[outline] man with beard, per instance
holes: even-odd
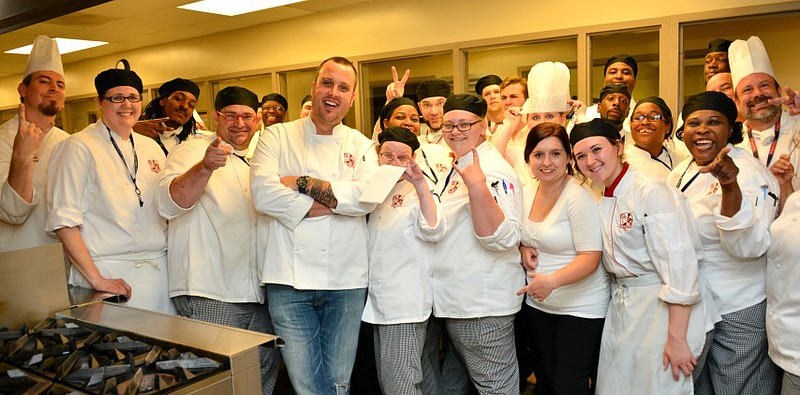
[[[154,139],[166,156],[176,146],[197,133],[196,122],[193,115],[200,93],[199,87],[191,80],[180,78],[176,78],[163,84],[158,88],[159,95],[148,104],[143,111],[143,117],[146,121],[138,122],[133,128],[135,132]]]
[[[736,40],[729,48],[730,65],[734,89],[734,95],[738,110],[745,119],[744,127],[745,139],[740,145],[751,152],[762,164],[766,165],[779,181],[783,201],[795,190],[800,188],[800,180],[795,175],[795,171],[800,165],[800,150],[796,149],[800,136],[800,116],[793,116],[782,110],[780,103],[781,91],[763,42],[755,35],[746,40]]]
[[[45,198],[46,172],[53,147],[59,142],[67,138],[68,134],[54,125],[57,114],[64,108],[66,83],[59,51],[55,41],[46,36],[40,36],[35,39],[28,61],[24,78],[17,88],[20,98],[19,114],[0,127],[0,252],[37,246],[57,242],[58,238],[52,237],[45,232],[46,212],[46,202],[41,200]]]
[[[614,84],[603,87],[600,92],[600,101],[598,104],[598,109],[601,119],[605,120],[615,126],[616,130],[620,132],[623,138],[626,143],[631,143],[630,133],[630,129],[625,127],[625,121],[630,108],[631,95],[626,85],[622,84]]]
[[[422,117],[425,123],[421,128],[419,139],[422,144],[439,144],[448,148],[442,137],[443,110],[446,99],[450,94],[451,90],[449,83],[441,79],[425,80],[418,85],[416,91],[418,102]]]

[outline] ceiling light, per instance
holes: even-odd
[[[177,7],[183,9],[229,16],[233,16],[281,6],[299,2],[304,0],[204,0],[183,5]]]
[[[59,51],[61,55],[107,44],[109,42],[63,38],[57,37],[55,39],[58,45]],[[33,45],[32,44],[5,51],[5,53],[14,54],[21,54],[26,55],[30,54]]]

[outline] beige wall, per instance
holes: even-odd
[[[712,14],[741,7],[772,4],[774,8],[797,8],[796,4],[775,0],[672,0],[668,7],[635,6],[627,7],[611,7],[602,2],[582,0],[570,3],[521,0],[501,0],[490,3],[480,0],[461,0],[457,2],[442,0],[408,0],[403,2],[383,1],[196,39],[171,43],[65,65],[69,97],[93,94],[93,78],[99,71],[112,67],[118,58],[126,57],[143,79],[147,87],[178,76],[202,80],[219,79],[313,66],[320,60],[331,55],[343,55],[358,60],[372,60],[409,50],[450,50],[467,41],[476,46],[484,41],[510,40],[539,32],[579,30],[586,26],[643,26],[649,23],[669,21],[669,15],[691,14],[708,11]],[[22,75],[0,80],[0,109],[8,109],[19,103],[15,88]],[[672,67],[669,59],[661,59],[662,67],[677,69],[677,63]],[[493,11],[499,23],[494,23],[488,16]],[[267,44],[258,37],[272,37]],[[676,85],[677,77],[666,78]],[[578,50],[585,48],[585,43],[578,43]],[[663,76],[661,90],[665,89]],[[586,89],[587,83],[578,89]]]

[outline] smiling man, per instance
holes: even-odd
[[[259,229],[258,263],[263,264],[261,282],[265,283],[275,332],[287,342],[281,350],[293,388],[299,394],[325,394],[348,393],[367,287],[367,254],[366,215],[376,206],[359,202],[359,197],[378,166],[378,157],[372,141],[356,130],[344,125],[342,121],[354,103],[357,77],[355,66],[345,57],[331,57],[320,64],[311,87],[312,109],[309,117],[269,126],[261,136],[252,160],[251,179],[253,203],[260,214]]]
[[[64,108],[66,85],[62,63],[56,42],[48,37],[40,35],[35,41],[26,67],[25,76],[17,88],[21,102],[18,115],[0,126],[0,252],[37,246],[57,242],[57,238],[49,236],[44,230],[46,217],[46,203],[42,200],[45,196],[46,172],[53,147],[59,142],[67,138],[68,134],[54,125],[57,114]]]
[[[176,78],[163,84],[158,88],[159,95],[148,104],[143,111],[144,121],[138,122],[133,128],[136,133],[144,135],[154,139],[166,156],[176,146],[197,133],[197,128],[193,113],[200,95],[200,89],[193,81],[181,78]]]
[[[795,190],[800,188],[800,179],[795,176],[796,170],[800,165],[800,150],[796,149],[797,140],[800,135],[800,116],[793,116],[782,109],[780,103],[776,103],[781,97],[781,91],[763,42],[755,35],[746,40],[737,40],[729,47],[729,58],[733,84],[735,101],[739,112],[745,119],[744,127],[745,139],[740,145],[751,152],[762,164],[766,165],[779,181],[782,196],[787,197]]]

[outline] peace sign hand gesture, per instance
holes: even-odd
[[[391,66],[393,82],[387,85],[386,92],[387,103],[393,99],[404,95],[405,85],[407,81],[410,74],[410,69],[406,69],[402,79],[398,79],[397,71],[395,66]]]

